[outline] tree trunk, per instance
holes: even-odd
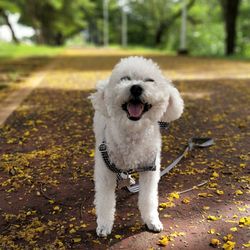
[[[223,8],[225,25],[225,31],[226,35],[225,40],[225,54],[227,55],[231,55],[235,53],[236,43],[236,37],[237,39],[236,32],[237,32],[236,27],[237,18],[239,9],[240,3],[241,0],[222,0],[222,4]]]
[[[58,32],[55,37],[55,45],[57,46],[61,46],[65,43],[64,42],[63,36],[61,32]]]
[[[155,36],[155,43],[156,45],[160,45],[162,41],[163,36],[166,30],[165,30],[167,27],[167,25],[164,25],[162,22],[157,29]]]
[[[180,17],[182,13],[182,9],[181,9],[178,11],[169,18],[161,22],[157,29],[155,34],[155,38],[154,40],[156,45],[160,45],[162,41],[164,35],[166,31],[172,24],[176,19]],[[196,0],[190,0],[188,4],[187,5],[187,10],[189,10],[194,4]]]
[[[17,45],[19,42],[19,41],[15,34],[14,30],[10,22],[9,21],[8,15],[7,15],[3,9],[0,9],[0,16],[1,14],[6,24],[9,28],[11,32],[13,42],[14,41]]]

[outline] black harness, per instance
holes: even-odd
[[[133,185],[134,183],[134,181],[132,177],[131,178],[131,174],[137,172],[154,171],[156,170],[156,166],[155,162],[156,158],[149,166],[140,166],[135,169],[124,170],[120,169],[112,162],[111,162],[108,151],[107,144],[105,140],[103,140],[103,141],[99,146],[99,150],[105,163],[107,168],[114,173],[118,174],[117,175],[117,179],[118,185],[120,188],[129,185]],[[162,128],[166,129],[169,127],[169,123],[163,122],[159,121],[161,122],[158,122],[160,128]]]

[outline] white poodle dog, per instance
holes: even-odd
[[[153,164],[155,167],[154,171],[150,171],[146,170],[139,173],[139,181],[140,187],[138,204],[141,214],[142,219],[149,229],[153,231],[158,232],[164,228],[159,218],[158,209],[158,185],[160,174],[161,136],[158,121],[170,122],[180,117],[183,111],[184,105],[183,101],[177,89],[163,75],[157,64],[151,60],[140,57],[129,57],[123,59],[115,66],[109,79],[102,81],[97,84],[97,91],[90,96],[93,105],[95,110],[94,121],[94,130],[96,139],[95,168],[94,174],[95,186],[95,202],[97,218],[97,227],[96,231],[98,236],[104,237],[111,233],[114,221],[115,207],[115,192],[117,184],[117,174],[110,169],[99,149],[99,145],[105,142],[110,163],[114,165],[118,169],[125,172],[129,170],[136,170]]]

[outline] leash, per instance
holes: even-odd
[[[184,150],[171,164],[161,171],[160,176],[161,177],[165,175],[171,171],[181,160],[187,153],[192,151],[195,148],[205,148],[214,145],[214,140],[211,138],[205,138],[193,137],[188,140],[188,143]],[[124,187],[127,191],[131,193],[135,193],[139,192],[140,186],[139,188],[139,184],[136,184],[132,185]],[[132,178],[131,175],[130,178]]]
[[[108,152],[106,143],[105,138],[101,144],[100,143],[99,150],[106,165],[108,169],[117,174],[117,184],[118,188],[122,188],[126,190],[131,193],[138,193],[140,188],[138,183],[136,183],[134,179],[131,175],[132,172],[137,172],[154,171],[156,170],[155,161],[150,165],[145,167],[139,167],[135,170],[129,170],[125,171],[118,168],[117,168],[115,164],[111,162]],[[171,171],[181,160],[187,153],[192,151],[195,148],[205,148],[214,145],[214,140],[211,138],[204,138],[194,137],[189,139],[187,144],[184,150],[171,164],[166,167],[161,171],[160,176],[161,177],[165,175]],[[159,121],[161,122],[158,122],[160,128],[163,129],[167,130],[169,127],[169,123],[163,122]]]

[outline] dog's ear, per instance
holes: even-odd
[[[182,98],[179,92],[174,86],[170,85],[169,84],[169,89],[170,93],[169,100],[166,112],[164,113],[162,119],[161,117],[161,121],[170,122],[179,118],[183,112],[184,107],[184,103]]]
[[[88,98],[90,99],[95,110],[100,112],[103,115],[107,117],[108,117],[108,114],[105,102],[105,90],[107,83],[108,85],[108,80],[103,80],[98,82],[96,87],[97,91],[89,96]]]

